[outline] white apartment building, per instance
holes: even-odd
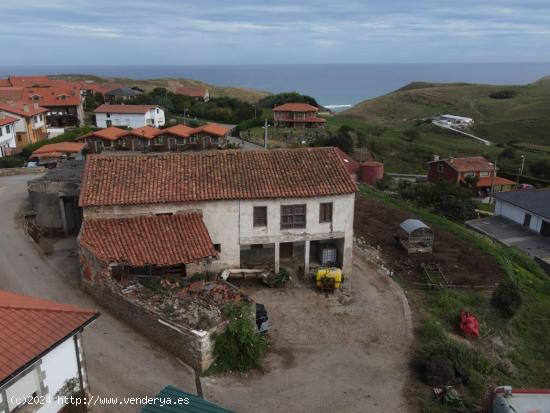
[[[144,126],[162,127],[165,123],[165,116],[164,111],[161,107],[154,105],[129,105],[123,104],[119,105],[111,104],[103,104],[94,110],[97,128],[107,128],[113,126],[123,126],[131,128],[140,128]]]

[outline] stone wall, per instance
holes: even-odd
[[[207,369],[213,362],[213,344],[211,337],[214,332],[223,330],[224,325],[220,325],[208,331],[197,331],[180,324],[176,324],[168,320],[161,314],[132,301],[125,297],[120,288],[112,278],[108,265],[95,258],[87,249],[80,246],[80,256],[82,283],[86,291],[99,303],[114,313],[118,318],[123,320],[147,337],[156,342],[196,370],[201,372]]]

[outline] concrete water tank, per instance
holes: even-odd
[[[368,161],[361,164],[360,176],[360,180],[370,185],[375,185],[377,181],[383,179],[384,173],[384,164],[374,161]]]

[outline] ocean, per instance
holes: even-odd
[[[490,84],[525,84],[530,83],[550,74],[550,63],[454,63],[452,64],[320,64],[300,65],[296,64],[264,65],[218,65],[184,66],[14,66],[0,66],[0,78],[13,74],[27,75],[35,74],[83,73],[101,76],[124,77],[139,79],[148,79],[168,77],[180,77],[191,78],[215,85],[244,87],[273,92],[295,91],[312,96],[322,105],[338,110],[351,106],[365,99],[376,97],[388,93],[413,81],[485,83]]]

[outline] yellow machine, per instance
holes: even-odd
[[[342,272],[340,268],[332,267],[319,267],[315,275],[316,286],[321,290],[329,291],[333,291],[340,288],[343,281],[343,277]]]

